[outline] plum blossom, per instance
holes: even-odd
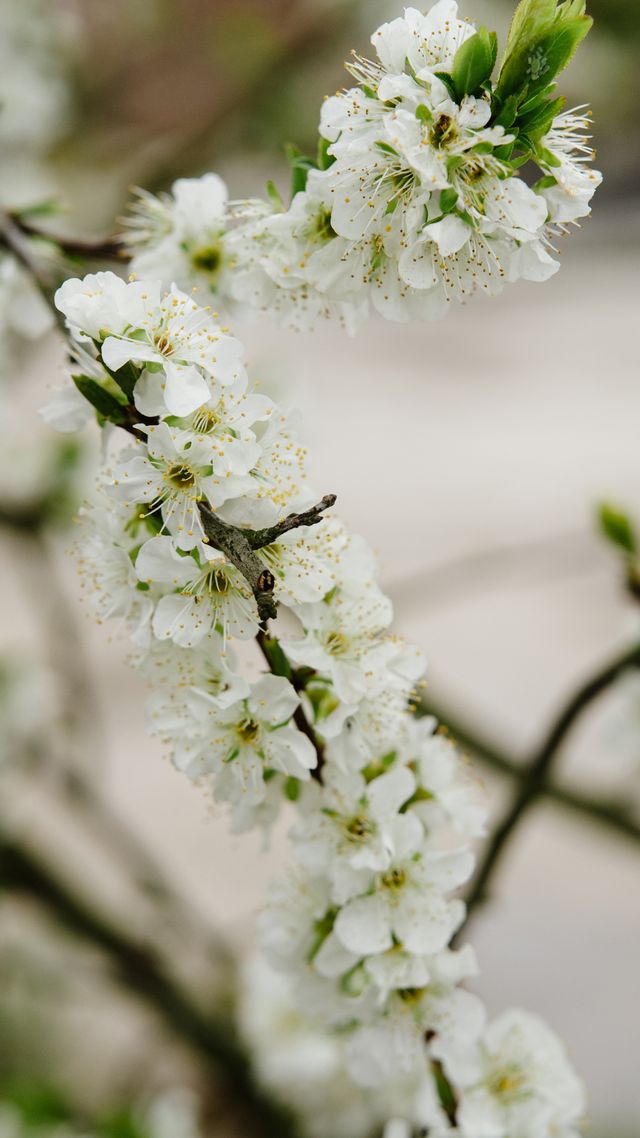
[[[515,1009],[506,1012],[488,1026],[479,1046],[477,1078],[472,1081],[462,1078],[464,1088],[459,1107],[459,1120],[464,1134],[472,1138],[509,1138],[514,1133],[529,1138],[576,1138],[585,1107],[584,1090],[568,1061],[562,1043],[537,1016]],[[451,1063],[452,1073],[456,1074],[456,1064]]]
[[[221,628],[225,640],[230,636],[243,640],[252,638],[258,631],[258,612],[252,593],[238,569],[227,562],[222,554],[206,546],[201,560],[193,556],[179,556],[170,537],[159,535],[142,544],[136,559],[135,570],[140,581],[148,587],[158,583],[166,589],[156,602],[152,622],[153,631],[160,640],[170,640],[180,647],[192,648]]]

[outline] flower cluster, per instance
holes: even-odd
[[[508,281],[548,279],[560,267],[553,255],[553,239],[590,212],[589,202],[602,178],[590,165],[589,116],[583,109],[564,111],[562,98],[553,98],[554,80],[590,26],[582,0],[560,5],[521,5],[496,79],[496,36],[459,19],[455,0],[439,0],[425,16],[414,8],[374,32],[375,61],[356,57],[349,67],[358,85],[326,100],[321,115],[319,163],[295,159],[295,193],[288,209],[274,194],[270,202],[227,203],[225,187],[215,175],[175,184],[173,196],[160,200],[143,194],[129,226],[134,273],[169,275],[183,286],[196,284],[214,292],[222,303],[275,313],[293,327],[311,327],[321,316],[336,316],[355,329],[372,307],[388,319],[402,321],[440,316],[451,300],[465,300],[477,291],[496,295]],[[530,186],[519,171],[538,166],[539,178]]]
[[[571,1138],[582,1109],[582,1093],[556,1039],[534,1018],[516,1012],[487,1027],[482,1002],[461,985],[477,971],[472,948],[450,948],[466,912],[457,892],[474,870],[469,843],[485,829],[475,786],[453,744],[432,720],[414,717],[413,697],[424,666],[420,654],[391,632],[392,606],[377,584],[375,559],[367,545],[326,512],[335,499],[328,495],[318,504],[305,476],[305,453],[277,405],[249,387],[240,344],[216,321],[216,317],[175,286],[101,273],[65,283],[57,294],[79,368],[74,384],[102,420],[122,429],[109,435],[98,501],[84,511],[82,566],[99,618],[120,617],[129,627],[139,666],[153,686],[148,715],[153,729],[167,741],[175,766],[231,807],[234,828],[269,827],[284,805],[296,814],[290,830],[296,869],[276,885],[272,903],[260,920],[262,942],[271,961],[287,974],[293,997],[313,1023],[340,1035],[345,1074],[360,1087],[377,1087],[393,1115],[441,1135],[505,1138]]]

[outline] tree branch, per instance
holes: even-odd
[[[252,590],[258,609],[261,625],[265,626],[268,620],[277,616],[277,604],[274,597],[275,579],[272,573],[254,551],[247,535],[243,530],[223,521],[205,502],[199,502],[199,509],[206,536],[211,545],[222,552],[225,556],[242,574]]]
[[[153,1010],[175,1036],[183,1041],[206,1065],[222,1073],[223,1081],[251,1122],[251,1132],[269,1138],[293,1138],[295,1131],[292,1118],[264,1095],[253,1079],[249,1060],[229,1025],[203,1014],[185,995],[166,973],[150,950],[128,939],[125,934],[89,908],[66,888],[34,853],[9,840],[0,837],[0,889],[35,899],[60,923],[75,935],[93,944],[109,958],[119,979],[135,997]]]
[[[15,257],[18,262],[29,274],[45,302],[51,309],[59,328],[64,328],[64,323],[62,314],[58,312],[53,303],[53,292],[57,284],[54,274],[46,269],[35,254],[29,239],[8,213],[0,210],[0,245],[5,247]]]
[[[261,627],[266,628],[267,621],[277,617],[277,603],[274,596],[275,578],[255,551],[271,543],[284,533],[299,527],[316,525],[321,521],[324,512],[335,504],[336,494],[326,495],[317,505],[302,513],[290,515],[272,527],[260,530],[253,530],[237,527],[224,521],[204,502],[199,502],[199,509],[206,536],[213,547],[221,551],[242,574],[250,586],[257,604]]]
[[[24,235],[49,241],[58,246],[65,255],[75,258],[79,257],[94,261],[116,261],[121,262],[129,257],[126,247],[122,241],[113,236],[101,239],[81,239],[62,236],[40,229],[27,220],[23,214],[14,212],[9,215],[14,225],[19,228]]]
[[[285,533],[298,528],[315,526],[324,520],[324,512],[333,507],[337,499],[336,494],[327,494],[314,506],[299,513],[292,513],[275,525],[261,530],[247,531],[247,538],[252,549],[260,549],[275,542]]]
[[[482,735],[475,726],[461,720],[455,710],[439,702],[426,699],[418,707],[418,714],[428,714],[447,725],[447,730],[456,743],[473,754],[484,764],[499,774],[520,784],[527,776],[528,767],[526,763],[515,762],[503,749]],[[615,800],[604,802],[592,795],[563,787],[547,780],[540,788],[540,795],[550,799],[565,807],[583,820],[598,823],[610,830],[640,843],[640,826],[627,811],[624,803]]]
[[[494,833],[476,874],[467,901],[467,923],[473,912],[486,898],[490,881],[516,828],[529,807],[543,794],[554,762],[559,753],[561,746],[584,710],[624,672],[630,668],[640,667],[640,644],[615,659],[579,688],[554,721],[540,747],[524,770],[521,783],[510,809]],[[453,938],[457,940],[462,930]]]

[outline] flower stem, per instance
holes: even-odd
[[[269,633],[261,629],[256,637],[256,641],[272,673],[287,678],[298,693],[304,689],[304,685],[300,681],[295,670],[291,666],[278,640]],[[308,720],[301,704],[299,704],[294,713],[293,719],[298,728],[311,742],[316,752],[317,758],[317,765],[311,772],[311,776],[322,783],[322,769],[325,761],[324,744]]]

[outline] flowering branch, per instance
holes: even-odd
[[[559,714],[532,760],[524,770],[521,785],[506,816],[494,833],[474,879],[471,890],[467,898],[467,921],[475,910],[487,897],[489,884],[499,864],[510,839],[523,816],[544,792],[554,763],[566,738],[583,712],[627,670],[640,667],[640,645],[635,645],[608,664],[579,688]]]
[[[248,386],[241,347],[194,295],[214,296],[217,308],[245,303],[300,327],[331,314],[355,328],[372,305],[391,320],[435,315],[479,288],[492,294],[517,278],[544,280],[558,269],[548,250],[557,234],[586,214],[600,177],[589,168],[588,116],[562,112],[554,81],[590,27],[583,0],[521,0],[498,73],[496,35],[458,19],[452,0],[441,0],[426,16],[412,9],[374,34],[377,60],[356,59],[350,68],[357,86],[324,102],[317,162],[293,153],[293,200],[288,208],[273,189],[267,202],[229,202],[217,176],[176,183],[173,196],[141,195],[128,230],[134,278],[127,284],[110,272],[67,281],[55,297],[68,326],[73,356],[87,363],[75,386],[99,414],[135,436],[137,445],[119,448],[102,475],[101,504],[87,510],[83,557],[101,615],[125,619],[142,670],[154,683],[148,718],[170,746],[174,765],[231,805],[235,828],[270,827],[285,801],[299,804],[291,835],[298,871],[278,884],[260,923],[264,946],[302,1008],[312,1007],[344,1051],[339,1065],[359,1087],[402,1094],[404,1122],[436,1134],[513,1133],[540,1138],[577,1127],[584,1095],[559,1042],[535,1017],[512,1011],[487,1026],[482,1003],[461,985],[477,968],[472,951],[451,948],[466,913],[458,892],[474,871],[470,841],[484,832],[484,816],[451,741],[412,711],[422,656],[390,631],[392,606],[377,584],[375,559],[364,542],[324,515],[333,495],[309,509],[304,454],[278,406]],[[574,706],[547,741],[519,794],[519,815],[546,779],[553,755],[580,709]],[[256,641],[270,668],[255,682],[238,661],[232,643]],[[293,632],[279,642],[266,629],[281,605],[291,612]],[[518,172],[532,160],[543,175],[532,187]],[[442,828],[459,834],[459,844],[442,843]]]

